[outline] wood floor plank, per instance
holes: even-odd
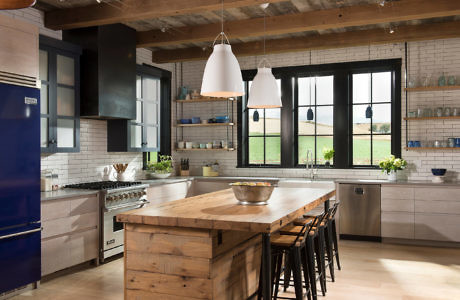
[[[318,299],[339,300],[381,299],[386,300],[445,300],[460,299],[460,250],[452,248],[443,248],[412,246],[363,242],[341,241],[340,246],[341,261],[343,269],[335,272],[336,282],[332,283],[328,278],[326,298],[321,296]],[[97,268],[93,267],[42,283],[38,290],[28,291],[18,296],[12,298],[12,300],[72,300],[76,299],[123,300],[123,258],[103,264]],[[153,299],[184,300],[180,298],[167,298],[155,297],[145,298],[148,293],[140,294],[140,299]],[[291,298],[294,294],[291,289],[285,294]]]

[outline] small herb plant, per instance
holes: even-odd
[[[333,159],[335,151],[333,150],[335,149],[324,147],[322,151],[324,159],[327,161],[329,161]]]
[[[163,174],[167,173],[171,173],[173,169],[172,164],[172,157],[168,155],[159,155],[159,157],[158,162],[148,164],[147,169],[156,173],[160,173]]]
[[[383,160],[379,162],[379,166],[382,170],[383,173],[384,171],[387,175],[388,174],[392,171],[403,170],[407,166],[407,162],[403,159],[401,158],[397,158],[393,155],[390,156],[390,157]]]

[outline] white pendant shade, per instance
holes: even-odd
[[[201,95],[211,97],[236,97],[244,95],[242,76],[241,70],[238,62],[234,54],[232,53],[231,46],[227,44],[215,44],[213,50],[213,51],[206,64],[203,77],[201,91]]]
[[[282,106],[282,104],[276,80],[272,73],[272,68],[261,67],[263,68],[258,68],[258,72],[254,78],[250,89],[248,102],[247,107],[250,108],[277,108]]]

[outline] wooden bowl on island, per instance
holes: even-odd
[[[276,186],[268,182],[236,182],[230,184],[235,196],[239,202],[239,204],[248,205],[266,205],[275,187]]]

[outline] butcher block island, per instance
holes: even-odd
[[[247,299],[256,293],[259,283],[259,277],[261,262],[263,266],[262,277],[263,295],[269,295],[271,291],[270,282],[270,235],[299,217],[322,204],[328,205],[329,199],[335,195],[335,188],[275,188],[267,205],[251,206],[239,204],[231,189],[224,190],[151,206],[118,215],[117,220],[124,223],[125,233],[125,299]]]

